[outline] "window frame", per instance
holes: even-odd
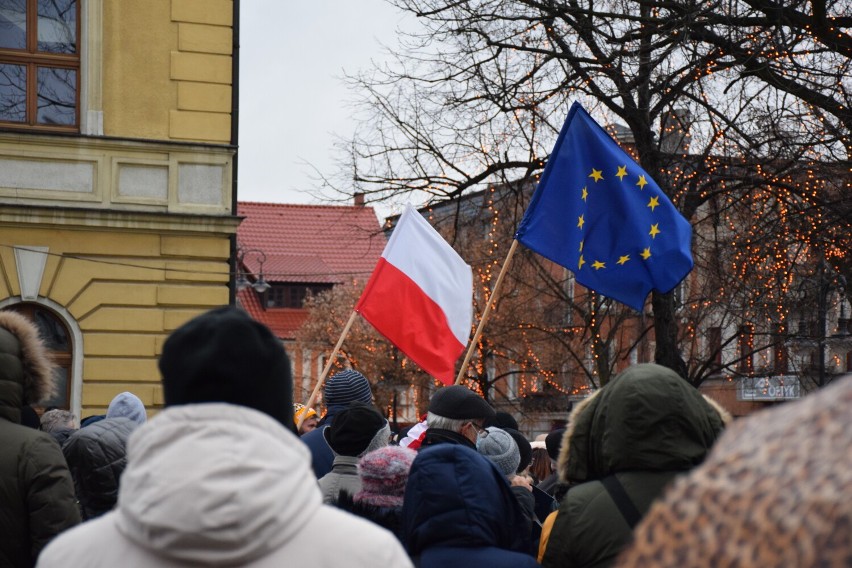
[[[33,131],[78,133],[81,129],[81,116],[82,73],[81,36],[82,0],[73,0],[75,13],[75,49],[73,54],[63,54],[38,51],[38,0],[25,0],[26,20],[26,48],[18,49],[0,47],[0,64],[17,65],[26,67],[25,108],[25,122],[13,122],[0,119],[0,128],[4,129]],[[59,68],[73,70],[77,74],[74,89],[75,106],[74,115],[74,125],[38,124],[38,67]]]

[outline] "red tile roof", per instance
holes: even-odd
[[[291,308],[274,308],[263,310],[257,293],[250,287],[237,292],[237,303],[255,320],[260,322],[269,327],[276,337],[286,340],[291,340],[295,338],[295,333],[307,319],[307,311],[303,309]]]
[[[365,280],[373,270],[387,242],[373,208],[361,206],[328,206],[241,202],[238,205],[238,215],[244,218],[237,231],[238,244],[243,250],[258,249],[268,257],[263,267],[265,278],[271,282],[311,282],[318,283],[341,282],[354,278]],[[254,273],[259,269],[258,255],[249,253],[244,256],[246,267]]]
[[[366,280],[372,272],[387,242],[373,208],[361,206],[326,206],[239,202],[238,215],[244,218],[237,231],[238,246],[245,251],[258,250],[267,257],[262,266],[264,277],[268,282],[332,284],[355,279]],[[251,287],[237,292],[237,301],[254,319],[267,325],[277,337],[287,340],[295,338],[295,333],[307,318],[307,310],[295,308],[263,308],[258,295]],[[257,276],[260,270],[260,254],[249,252],[242,257],[246,270]]]

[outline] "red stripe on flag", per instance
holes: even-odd
[[[464,350],[464,345],[460,343],[450,329],[446,316],[440,306],[425,294],[412,279],[382,257],[379,261],[355,309],[375,328],[429,374],[447,385],[453,384],[455,377],[455,362]]]

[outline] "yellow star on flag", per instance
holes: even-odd
[[[582,187],[582,193],[581,197],[583,201],[586,201],[587,199],[588,194],[587,189],[585,186],[583,189]]]
[[[582,229],[585,221],[584,220],[584,216],[582,215],[580,215],[578,219],[578,222],[577,227],[581,229]]]
[[[593,168],[591,173],[588,177],[594,178],[595,182],[601,181],[603,179],[602,170],[597,170]]]
[[[626,262],[630,260],[630,256],[628,255],[622,255],[624,256],[620,256],[618,262],[617,260],[617,264],[622,265],[626,263]]]
[[[618,169],[617,173],[615,175],[620,179],[618,180],[623,181],[623,177],[627,176],[626,166],[619,166]]]
[[[605,263],[598,260],[596,260],[592,265],[592,266],[595,270],[599,270],[600,269],[605,268]]]
[[[643,190],[645,185],[648,183],[644,175],[640,175],[637,184],[641,190]]]
[[[582,268],[582,267],[586,262],[584,259],[583,255],[580,255],[578,263],[578,270]]]
[[[584,240],[581,240],[579,246],[579,252],[582,252],[583,250],[584,244]]]
[[[650,207],[652,209],[652,213],[654,211],[655,207],[659,206],[659,198],[655,196],[656,197],[651,197],[649,202],[646,207]]]
[[[652,224],[651,227],[649,234],[653,238],[657,237],[655,236],[660,233],[660,231],[658,227],[659,223],[655,224]]]
[[[650,247],[648,247],[643,250],[640,254],[644,260],[646,260],[650,257],[651,257]]]

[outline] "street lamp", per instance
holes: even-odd
[[[267,259],[265,253],[258,249],[238,249],[237,270],[237,275],[235,283],[237,291],[241,291],[250,286],[259,294],[262,294],[271,288],[271,285],[264,279],[263,266]],[[258,277],[256,281],[250,282],[245,271],[243,269],[245,256],[251,253],[258,254],[257,260],[259,264]]]

